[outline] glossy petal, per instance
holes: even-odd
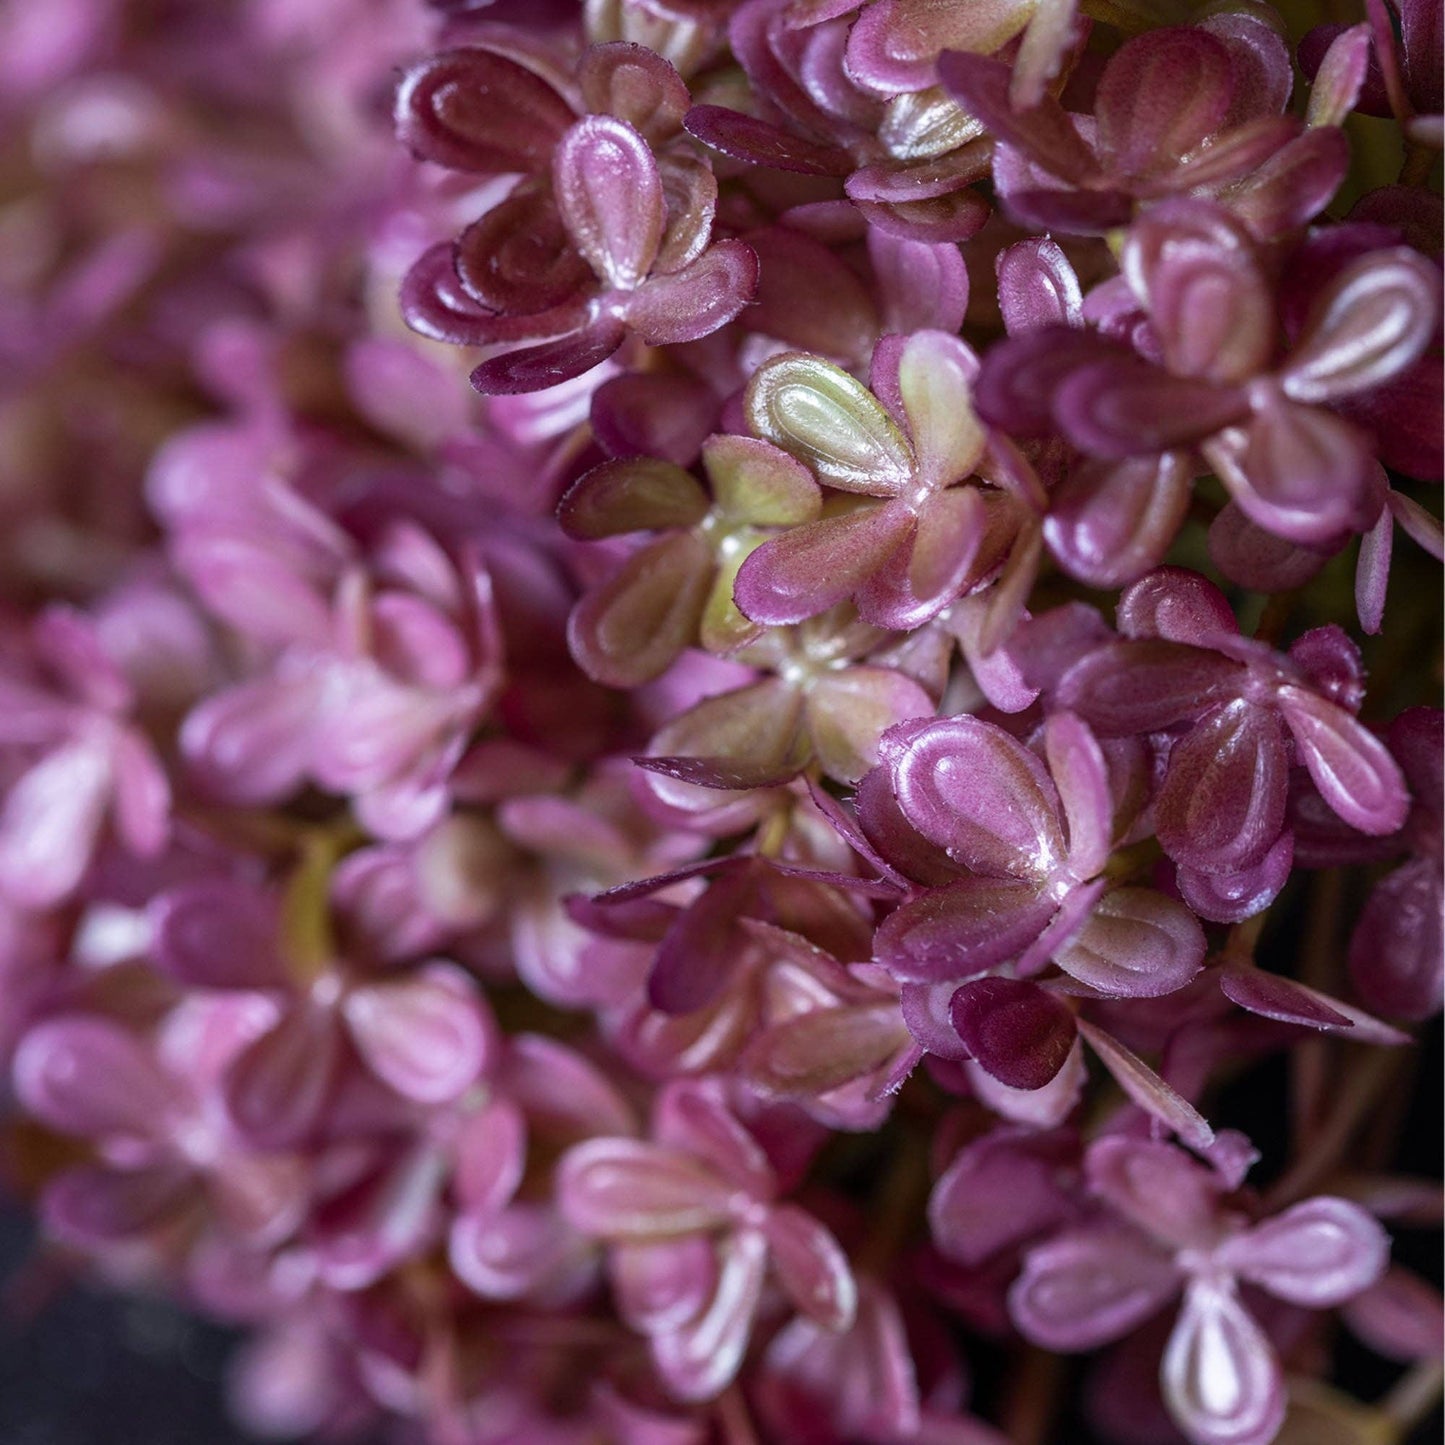
[[[956,991],[950,1005],[950,1017],[960,1038],[981,1067],[1012,1089],[1038,1089],[1056,1076],[1070,1053],[1075,1037],[1074,1015],[1054,994],[1029,982],[993,977],[964,984]]]
[[[856,1313],[858,1292],[848,1258],[832,1234],[810,1215],[795,1206],[783,1205],[770,1210],[763,1228],[770,1249],[773,1269],[781,1286],[798,1310],[829,1330],[841,1331],[851,1327]]]
[[[1184,987],[1201,969],[1206,948],[1204,932],[1189,909],[1163,894],[1147,888],[1122,887],[1111,890],[1098,903],[1081,930],[1054,953],[1054,960],[1066,973],[1105,994],[1120,997],[1161,997]]]
[[[1062,1233],[1026,1253],[1023,1271],[1008,1293],[1009,1314],[1020,1331],[1031,1341],[1053,1351],[1088,1350],[1121,1337],[1160,1310],[1179,1287],[1179,1273],[1168,1257],[1153,1250],[1146,1240],[1131,1231],[1085,1228]]]
[[[920,833],[970,870],[995,877],[1029,878],[1041,876],[1062,859],[1066,851],[1057,791],[1040,759],[998,727],[967,716],[934,721],[884,738],[881,750],[890,769],[894,792],[904,816]]]
[[[1306,689],[1286,685],[1279,693],[1280,708],[1305,764],[1328,805],[1351,826],[1370,835],[1386,835],[1402,825],[1409,807],[1409,796],[1397,765],[1383,744],[1344,709]]]
[[[1280,1366],[1268,1338],[1241,1305],[1232,1288],[1199,1279],[1192,1282],[1165,1351],[1161,1372],[1165,1401],[1176,1424],[1198,1445],[1265,1445],[1274,1438],[1284,1418],[1285,1402]]]
[[[229,1113],[244,1135],[265,1148],[287,1148],[299,1144],[312,1132],[330,1098],[340,1060],[340,1037],[334,1016],[328,1009],[302,1004],[291,1009],[274,1028],[255,1041],[235,1059],[225,1078],[224,1093]]]
[[[1214,1254],[1218,1263],[1277,1297],[1314,1309],[1334,1307],[1374,1284],[1383,1274],[1389,1259],[1389,1238],[1380,1224],[1360,1206],[1339,1198],[1317,1197],[1302,1202],[1230,1239]]]
[[[558,1169],[557,1200],[568,1222],[581,1233],[609,1240],[644,1242],[714,1229],[727,1222],[731,1187],[696,1158],[679,1150],[629,1139],[600,1137],[572,1148],[563,1158]]]
[[[402,979],[377,982],[349,990],[341,1009],[355,1045],[371,1071],[404,1097],[433,1105],[459,1097],[476,1079],[487,1060],[490,1042],[488,1026],[473,983],[458,968],[434,963]]]
[[[708,336],[736,318],[752,300],[759,284],[758,258],[750,246],[732,239],[716,242],[681,270],[668,275],[654,275],[628,297],[625,310],[627,324],[649,346],[677,345]]]
[[[901,491],[913,473],[913,459],[910,449],[890,417],[872,394],[842,369],[818,357],[786,355],[765,363],[754,375],[747,389],[745,406],[752,431],[798,458],[826,483],[844,490],[889,496]]]

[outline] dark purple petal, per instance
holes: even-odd
[[[1288,768],[1283,727],[1275,712],[1239,700],[1216,709],[1171,749],[1168,770],[1156,803],[1156,832],[1167,853],[1178,862],[1206,871],[1234,873],[1258,864],[1278,840],[1284,826]]]
[[[302,1003],[290,1009],[276,1026],[249,1045],[232,1063],[224,1082],[224,1093],[229,1113],[241,1132],[263,1148],[290,1148],[302,1142],[313,1131],[331,1095],[341,1056],[341,1041],[335,1016],[329,1009]]]
[[[1075,1032],[1074,1015],[1057,996],[1031,983],[996,977],[967,982],[956,991],[950,1003],[950,1018],[962,1042],[982,1068],[1009,1087],[1029,1090],[1041,1088],[1058,1074],[1073,1047]]]
[[[759,279],[758,259],[751,247],[738,240],[718,241],[679,272],[653,276],[628,297],[625,314],[628,325],[648,346],[674,345],[706,337],[737,317],[753,298]]]
[[[578,64],[577,80],[587,111],[619,117],[643,134],[660,138],[676,133],[690,104],[687,87],[674,67],[659,54],[644,45],[616,42],[588,46]]]
[[[153,956],[158,965],[176,978],[198,987],[235,989],[279,987],[286,978],[278,947],[279,918],[273,900],[253,886],[219,878],[189,883],[155,898],[150,907],[153,930]]]
[[[1351,937],[1349,953],[1350,975],[1359,996],[1372,1008],[1394,1017],[1415,1020],[1431,1017],[1445,1004],[1445,897],[1437,859],[1422,857],[1409,861],[1382,880],[1373,891]]]
[[[484,395],[504,395],[540,391],[580,376],[602,363],[621,346],[626,337],[626,330],[620,322],[608,319],[542,344],[503,354],[481,364],[472,371],[470,379],[474,388]]]
[[[1211,559],[1226,578],[1240,586],[1271,593],[1292,591],[1310,581],[1324,566],[1328,559],[1327,552],[1308,549],[1276,535],[1253,522],[1238,504],[1230,501],[1216,516],[1209,529],[1208,545]]]
[[[40,1197],[39,1212],[45,1230],[59,1242],[81,1249],[91,1249],[132,1239],[138,1243],[196,1196],[196,1179],[180,1167],[157,1166],[123,1172],[102,1166],[82,1166],[62,1171],[47,1184]]]
[[[939,58],[937,74],[947,91],[970,114],[981,120],[993,136],[1024,152],[1037,164],[1058,177],[1081,183],[1098,174],[1098,163],[1088,146],[1080,137],[1067,113],[1051,96],[1045,96],[1035,107],[1015,112],[1009,93],[1011,70],[1005,63],[981,55],[950,50]]]
[[[967,978],[1018,954],[1038,937],[1056,911],[1056,904],[1030,884],[1006,878],[965,877],[945,888],[930,890],[898,908],[880,926],[874,940],[878,955],[900,979],[930,983]]]
[[[999,304],[1008,334],[1017,336],[1049,326],[1080,326],[1082,322],[1082,297],[1077,276],[1058,244],[1049,238],[1021,241],[1001,251],[995,261]]]
[[[1199,28],[1171,27],[1145,33],[1128,42],[1111,57],[1100,78],[1095,106],[1100,151],[1118,171],[1127,176],[1147,176],[1175,166],[1217,131],[1229,110],[1234,85],[1230,57],[1225,45]]]
[[[852,157],[840,148],[794,135],[767,121],[717,105],[704,104],[692,107],[687,113],[684,122],[688,132],[706,145],[736,160],[766,168],[810,175],[844,177],[854,168]]]
[[[571,107],[546,80],[511,58],[486,49],[468,48],[441,52],[408,71],[397,90],[395,113],[399,137],[421,158],[454,169],[498,174],[541,171],[548,165],[555,147],[574,118]]]
[[[531,315],[583,299],[596,287],[592,271],[572,242],[554,199],[547,190],[523,186],[461,232],[452,258],[456,276],[469,297],[491,312]]]

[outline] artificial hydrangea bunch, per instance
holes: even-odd
[[[1439,1188],[1395,1173],[1392,1112],[1442,997],[1441,427],[1441,12],[1438,0],[1312,6],[1226,0],[5,0],[0,5],[0,350],[0,1026],[8,1182],[32,1201],[52,1260],[242,1327],[233,1407],[257,1436],[440,1445],[1392,1445],[1430,1412],[1440,1389],[1441,1295],[1391,1256],[1390,1230],[1439,1224]],[[1330,1382],[1338,1321],[1400,1376],[1367,1403]]]

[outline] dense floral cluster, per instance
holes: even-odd
[[[1441,418],[1441,14],[1438,0],[1368,0],[1350,25],[1245,0],[93,0],[0,3],[0,373],[0,1051],[8,1081],[6,1169],[60,1260],[245,1328],[233,1406],[258,1436],[387,1437],[427,1445],[1024,1445],[1396,1442],[1433,1407],[1443,1326],[1439,1291],[1390,1257],[1390,1230],[1438,1223],[1439,1189],[1397,1173],[1381,1112],[1442,1005]],[[1368,1404],[1329,1383],[1339,1321],[1401,1376]],[[1081,1376],[1053,1357],[1101,1351]],[[1255,1067],[1282,1061],[1289,1098]]]

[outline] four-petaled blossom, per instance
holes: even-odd
[[[1297,1306],[1331,1308],[1369,1288],[1385,1270],[1388,1241],[1379,1223],[1356,1204],[1334,1197],[1313,1197],[1257,1223],[1232,1204],[1227,1180],[1172,1145],[1113,1136],[1091,1145],[1085,1157],[1086,1183],[1101,1209],[1098,1218],[1064,1230],[1026,1253],[1023,1272],[1009,1291],[1009,1312],[1021,1332],[1034,1342],[1055,1350],[1086,1350],[1120,1338],[1161,1310],[1182,1289],[1183,1299],[1160,1368],[1164,1398],[1177,1425],[1195,1445],[1268,1445],[1282,1424],[1285,1406],[1282,1374],[1274,1348],[1240,1296],[1240,1285],[1249,1285]]]
[[[857,1288],[846,1257],[830,1231],[798,1206],[778,1201],[777,1172],[759,1142],[728,1107],[722,1089],[713,1081],[676,1081],[660,1091],[654,1112],[653,1141],[598,1137],[568,1151],[559,1167],[559,1198],[565,1218],[582,1233],[609,1242],[614,1291],[622,1317],[649,1337],[654,1362],[668,1389],[680,1400],[709,1399],[725,1388],[740,1369],[769,1272],[799,1311],[832,1330],[846,1330],[856,1316]]]

